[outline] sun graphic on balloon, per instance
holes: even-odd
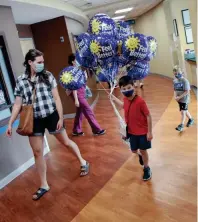
[[[61,78],[60,76],[60,81],[65,84],[68,84],[72,82],[74,78],[73,77],[71,73],[72,72],[69,72],[65,71],[64,73],[63,71]]]
[[[96,70],[96,75],[99,75],[100,74],[102,70],[101,67],[98,67]]]
[[[90,45],[90,49],[93,54],[98,54],[100,52],[101,48],[100,44],[95,40],[93,41],[92,41]]]
[[[77,42],[75,42],[75,47],[78,52],[79,50],[79,46]]]
[[[120,26],[120,22],[116,22],[117,27],[120,28],[121,24]]]
[[[140,39],[139,41],[138,37],[129,37],[127,40],[125,46],[126,44],[127,49],[131,50],[129,51],[134,51],[134,50],[139,48],[140,44]]]
[[[101,29],[101,22],[96,19],[93,19],[92,23],[91,21],[92,30],[93,34],[99,34],[99,33]]]
[[[157,50],[157,42],[154,40],[150,40],[149,43],[150,49],[153,53],[154,52]]]

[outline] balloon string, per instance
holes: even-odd
[[[118,110],[116,106],[111,97],[111,95],[112,95],[116,85],[115,83],[110,82],[111,89],[110,94],[105,88],[99,80],[99,83],[102,87],[105,92],[110,96],[110,101],[112,105],[114,112],[117,117],[119,121],[120,127],[120,135],[121,133],[122,137],[126,137],[126,124]],[[123,141],[128,145],[129,148],[130,146],[130,145],[127,141]],[[95,76],[98,76],[95,74],[94,72]]]

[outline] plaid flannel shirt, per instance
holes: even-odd
[[[36,82],[30,82],[32,81],[28,78],[28,74],[24,74],[18,77],[17,81],[16,82],[15,92],[14,93],[15,97],[18,96],[22,98],[22,101],[23,105],[32,104],[33,96],[33,90],[36,85],[36,92],[35,103],[33,104],[34,110],[34,118],[44,118],[48,116],[53,113],[56,109],[56,105],[52,94],[52,89],[56,87],[57,87],[57,83],[52,73],[48,72],[47,72],[50,85],[49,86],[42,82],[39,82],[39,76],[36,76],[35,81]]]

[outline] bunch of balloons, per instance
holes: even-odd
[[[121,21],[116,22],[106,14],[97,14],[89,21],[88,33],[83,33],[76,37],[75,45],[76,47],[76,59],[80,66],[93,70],[98,77],[100,81],[113,83],[121,68],[127,67],[127,75],[129,75],[135,80],[139,80],[144,78],[148,75],[150,66],[149,64],[150,60],[156,56],[157,48],[157,42],[155,38],[151,36],[146,36],[142,34],[136,33],[133,34],[130,27],[127,22]],[[76,71],[75,69],[73,73],[70,69],[74,80],[75,79]]]

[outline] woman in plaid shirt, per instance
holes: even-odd
[[[37,168],[41,183],[41,186],[33,196],[33,200],[37,200],[41,198],[50,188],[47,181],[46,176],[46,164],[45,160],[43,156],[43,146],[45,129],[49,130],[49,133],[54,135],[65,147],[69,147],[74,153],[77,157],[80,162],[81,166],[81,171],[80,176],[86,176],[89,172],[89,163],[85,160],[82,157],[78,147],[74,142],[69,139],[67,134],[64,128],[63,117],[63,111],[61,101],[58,93],[56,80],[52,74],[44,69],[44,62],[43,53],[35,49],[31,49],[26,55],[24,65],[26,68],[25,74],[21,75],[17,80],[16,84],[15,93],[16,98],[12,113],[6,134],[10,137],[12,136],[12,127],[13,123],[16,119],[20,112],[22,104],[32,104],[33,91],[36,87],[36,99],[34,105],[34,131],[33,135],[29,136],[29,141],[33,151],[35,159],[35,163]]]

